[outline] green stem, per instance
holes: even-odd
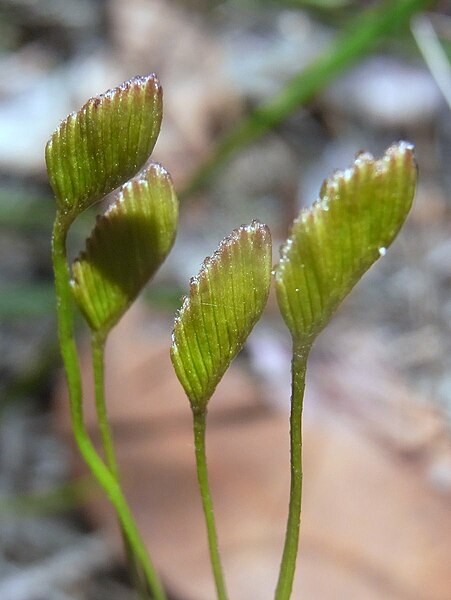
[[[69,273],[66,256],[66,241],[70,220],[63,215],[57,214],[54,226],[52,240],[52,253],[57,301],[57,312],[59,341],[68,383],[71,421],[75,439],[81,454],[94,475],[107,494],[116,510],[122,527],[136,556],[141,563],[155,600],[166,600],[166,596],[146,549],[129,508],[118,483],[95,449],[85,428],[83,417],[81,380],[77,350],[74,337],[72,307],[72,297],[69,282]]]
[[[227,600],[227,594],[219,552],[217,535],[214,516],[213,504],[209,487],[205,443],[206,417],[206,411],[197,413],[193,411],[193,419],[194,433],[197,474],[202,501],[207,530],[210,558],[212,568],[215,582],[218,600]]]
[[[291,113],[311,100],[349,67],[375,48],[380,41],[407,23],[415,13],[433,4],[433,0],[386,0],[350,19],[345,27],[327,49],[314,61],[288,82],[283,90],[247,116],[229,133],[224,137],[210,154],[205,163],[201,165],[179,197],[184,197],[203,187],[237,149],[251,143],[269,130],[274,128],[287,118]]]
[[[98,423],[101,436],[102,444],[105,455],[106,463],[114,477],[119,481],[119,471],[113,443],[112,435],[108,420],[105,400],[104,379],[104,366],[105,336],[93,331],[91,338],[91,344],[93,367],[95,397],[95,401]]]
[[[291,475],[290,498],[289,509],[284,548],[275,596],[275,600],[289,600],[292,590],[298,549],[301,514],[302,488],[302,416],[306,369],[310,347],[298,347],[294,342],[293,346],[292,369],[292,390],[290,420],[290,453]]]
[[[119,485],[120,485],[119,471],[113,440],[112,434],[108,419],[105,398],[105,390],[104,379],[105,373],[104,360],[106,337],[102,332],[93,332],[91,336],[91,344],[93,368],[96,411],[103,449],[107,466]],[[125,531],[120,523],[119,523],[131,579],[135,588],[138,592],[140,600],[147,600],[148,596],[146,586],[142,580],[137,561]]]

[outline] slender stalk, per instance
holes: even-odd
[[[52,240],[52,253],[57,301],[57,312],[59,341],[67,378],[69,394],[71,421],[75,439],[81,454],[94,475],[107,494],[116,510],[122,527],[136,556],[140,562],[155,600],[166,600],[166,596],[146,549],[129,508],[118,483],[113,475],[97,453],[86,431],[83,418],[81,379],[73,328],[72,300],[69,282],[69,274],[66,256],[66,239],[70,221],[64,215],[58,214],[54,226]]]
[[[105,387],[104,382],[105,376],[104,360],[106,337],[102,332],[92,332],[91,339],[91,343],[94,383],[96,412],[106,463],[110,471],[120,486],[119,470],[113,440],[112,434],[108,419],[105,398]],[[142,575],[139,570],[139,566],[127,536],[126,532],[119,522],[126,556],[132,582],[139,595],[140,600],[148,600],[148,595],[146,586],[142,580]]]
[[[310,347],[298,347],[295,342],[293,346],[292,369],[292,390],[290,420],[290,453],[291,475],[290,497],[288,517],[284,547],[275,596],[275,600],[290,600],[295,572],[299,540],[299,534],[301,517],[302,483],[303,476],[302,467],[302,416],[306,369]]]
[[[206,418],[207,413],[206,410],[198,413],[193,411],[193,420],[197,474],[202,501],[207,530],[210,558],[212,568],[215,582],[218,600],[227,600],[227,594],[223,572],[221,564],[216,528],[215,524],[213,503],[209,486],[205,442]]]
[[[91,338],[91,344],[93,368],[94,379],[95,401],[98,422],[106,463],[114,477],[119,481],[119,471],[115,453],[112,435],[108,420],[105,400],[104,377],[104,368],[105,338],[103,334],[93,332]]]

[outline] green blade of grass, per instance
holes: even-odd
[[[50,515],[71,510],[79,507],[95,495],[98,491],[95,480],[88,475],[77,480],[66,483],[55,487],[27,493],[20,493],[13,495],[0,498],[0,514],[4,517],[18,516],[22,518],[28,516],[39,516]]]
[[[2,286],[0,297],[0,321],[32,319],[53,316],[55,304],[53,285],[48,284],[35,282],[37,283],[25,283],[11,284]]]
[[[429,0],[388,0],[350,20],[328,49],[289,82],[284,89],[267,103],[255,110],[233,129],[219,144],[208,159],[196,172],[181,196],[185,196],[204,186],[208,181],[237,149],[250,143],[279,124],[294,111],[311,100],[346,69],[375,48],[378,43],[407,23],[414,14],[430,6],[433,2]]]

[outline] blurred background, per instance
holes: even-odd
[[[316,199],[323,179],[336,169],[346,168],[360,149],[378,156],[393,142],[404,138],[416,145],[420,179],[414,208],[399,238],[357,286],[318,341],[311,358],[305,409],[305,491],[298,579],[293,599],[313,600],[451,600],[451,7],[448,1],[255,0],[0,0],[0,600],[133,600],[111,510],[74,451],[69,430],[65,388],[57,346],[50,252],[54,201],[45,174],[44,145],[61,119],[93,96],[137,74],[157,73],[164,88],[164,120],[154,157],[168,168],[182,197],[180,230],[174,251],[135,307],[115,331],[107,350],[108,400],[126,492],[172,600],[210,600],[214,597],[194,471],[189,408],[169,363],[168,353],[173,316],[201,262],[233,228],[256,217],[271,227],[276,255],[296,213]],[[267,312],[213,398],[209,422],[208,449],[220,539],[231,595],[238,600],[272,598],[284,535],[289,478],[288,433],[290,341],[272,297]],[[90,429],[95,437],[86,331],[80,321],[79,340],[86,383],[85,406]],[[69,243],[71,256],[77,254],[95,219],[89,211],[77,224]]]

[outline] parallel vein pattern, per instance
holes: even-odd
[[[222,241],[217,251],[210,257],[206,258],[197,277],[191,279],[189,297],[185,298],[181,309],[176,317],[171,352],[172,361],[178,377],[184,388],[194,410],[203,410],[230,363],[239,351],[261,314],[266,304],[269,291],[271,272],[271,240],[269,228],[254,220],[250,225],[238,228]]]
[[[90,99],[78,112],[71,113],[60,125],[52,135],[46,147],[46,160],[49,179],[57,199],[59,211],[74,216],[126,181],[142,167],[151,153],[159,133],[162,115],[162,91],[158,80],[154,74],[144,77],[137,76],[104,94]]]
[[[359,155],[352,168],[336,173],[324,182],[319,200],[311,209],[303,210],[295,221],[289,238],[281,250],[281,257],[275,273],[277,296],[281,312],[293,336],[297,341],[309,344],[325,325],[334,311],[367,269],[382,255],[396,236],[410,209],[413,199],[416,182],[416,168],[412,146],[403,141],[389,148],[380,160],[375,160],[368,152]]]
[[[106,333],[114,326],[167,256],[175,239],[178,216],[178,203],[169,174],[158,164],[152,163],[121,187],[114,202],[103,216],[98,217],[96,225],[86,244],[86,248],[74,263],[72,268],[73,278],[71,282],[74,297],[92,329]]]

